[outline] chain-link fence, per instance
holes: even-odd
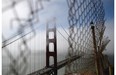
[[[25,74],[33,72],[44,67],[45,67],[45,61],[42,59],[45,59],[45,55],[42,54],[42,52],[38,53],[36,51],[34,55],[32,52],[32,45],[37,44],[39,43],[32,42],[32,39],[37,38],[36,34],[39,34],[37,30],[39,29],[38,23],[40,22],[40,13],[44,8],[44,3],[49,1],[51,0],[3,0],[2,12],[3,14],[3,27],[5,26],[9,26],[10,30],[8,30],[8,32],[3,31],[2,54],[3,52],[3,75],[25,75]],[[66,67],[65,71],[66,73],[79,72],[84,71],[89,69],[95,71],[95,65],[94,58],[93,53],[94,55],[93,49],[94,51],[93,44],[93,38],[91,28],[92,25],[90,23],[92,22],[95,27],[96,43],[98,47],[99,45],[101,49],[104,50],[106,46],[109,42],[109,39],[106,37],[105,39],[103,35],[105,30],[105,24],[104,26],[105,21],[104,18],[105,14],[102,0],[66,0],[68,5],[68,25],[69,29],[66,29],[66,26],[61,25],[62,30],[57,29],[57,32],[63,39],[57,42],[64,43],[64,38],[69,46],[68,49],[68,53],[66,57],[67,58],[69,58],[75,55],[78,55],[83,56],[79,59],[70,64],[70,60],[69,59],[69,63]],[[63,51],[64,49],[67,51],[65,46],[67,46],[66,44],[64,45],[58,43],[58,51],[61,47],[59,46],[63,46],[62,49]],[[41,40],[41,39],[37,41],[41,43],[41,42],[46,40],[47,39]],[[40,31],[41,35],[38,37],[44,38],[44,37]],[[43,45],[39,44],[39,48]],[[60,56],[58,56],[58,58],[63,58]],[[5,28],[6,31],[9,28]],[[47,12],[43,12],[41,13],[45,13]],[[54,14],[58,16],[60,15]],[[63,18],[63,16],[59,18]],[[10,37],[6,37],[6,35],[8,36]],[[56,39],[59,39],[59,35],[58,38]],[[63,34],[65,33],[66,35]],[[39,63],[36,62],[38,61]],[[34,65],[37,64],[39,65]]]
[[[106,48],[103,45],[101,45],[101,41],[102,42],[106,43],[103,41],[104,34],[103,36],[105,29],[105,24],[104,26],[105,21],[104,18],[105,14],[103,6],[103,4],[102,0],[67,0],[68,5],[69,9],[68,14],[69,14],[68,18],[69,26],[69,36],[68,40],[69,46],[68,51],[68,55],[67,55],[69,58],[74,55],[81,55],[82,57],[82,58],[70,64],[70,60],[69,59],[69,63],[66,68],[66,73],[77,73],[82,71],[84,72],[85,70],[89,70],[89,69],[94,71],[94,73],[96,69],[95,66],[94,49],[93,38],[92,33],[91,26],[95,26],[95,28],[96,42],[97,46],[102,46],[102,47]],[[106,45],[109,41],[108,37],[107,40],[104,40],[107,42]]]
[[[5,24],[6,27],[7,25],[6,30],[8,26],[10,28],[12,29],[9,31],[9,33],[3,31],[3,43],[2,47],[3,59],[3,75],[26,75],[24,74],[30,73],[29,70],[30,67],[32,67],[30,63],[31,63],[31,59],[30,61],[29,58],[33,58],[29,56],[31,56],[31,48],[28,46],[30,46],[28,42],[32,40],[31,39],[35,37],[36,33],[36,31],[38,28],[37,24],[39,23],[39,12],[44,9],[44,2],[48,2],[50,0],[3,0],[2,12],[3,14],[3,28]],[[5,37],[6,35],[7,37],[7,38]]]

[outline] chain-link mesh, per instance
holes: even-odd
[[[95,65],[94,58],[93,53],[94,55],[93,49],[94,51],[93,46],[93,44],[91,26],[93,26],[89,23],[93,22],[94,27],[95,25],[95,30],[96,40],[97,46],[100,46],[100,43],[99,43],[103,36],[105,28],[104,24],[105,20],[104,19],[105,13],[103,8],[103,4],[102,0],[67,0],[68,5],[69,9],[69,14],[68,18],[69,26],[69,35],[70,33],[68,40],[69,43],[68,54],[67,56],[70,58],[72,56],[76,54],[77,55],[81,55],[82,57],[83,58],[79,59],[76,61],[70,64],[70,59],[69,62],[69,63],[66,68],[66,73],[71,73],[80,72],[90,68],[90,69],[95,71]],[[108,44],[108,39],[107,42]]]
[[[3,54],[3,75],[25,75],[27,72],[28,67],[29,69],[28,65],[29,67],[29,63],[28,61],[31,50],[28,44],[29,41],[31,41],[31,39],[35,37],[36,33],[35,31],[37,26],[35,26],[39,21],[39,12],[44,8],[43,3],[46,1],[50,1],[48,0],[3,0],[2,13],[3,11],[3,18],[6,18],[6,14],[10,14],[9,15],[7,20],[8,20],[7,26],[9,25],[11,29],[16,28],[17,25],[18,27],[16,31],[15,35],[13,35],[9,38],[5,38],[3,33],[3,46],[2,44],[3,52],[3,53],[6,53],[5,54]],[[5,47],[15,42],[16,40],[17,42],[20,38],[20,41],[18,42],[17,46],[14,47],[18,47],[18,55],[15,55],[15,53],[12,53],[10,46],[9,47]],[[23,37],[29,34],[32,34],[27,37]],[[27,29],[31,30],[31,31],[27,33]],[[12,40],[15,38],[16,38],[18,39]],[[10,15],[11,17],[10,19],[9,17]],[[4,57],[4,56],[5,55],[7,56]],[[13,17],[12,15],[13,13]],[[19,38],[17,38],[18,36]],[[8,58],[5,58],[6,57]]]
[[[69,63],[66,67],[66,73],[70,73],[77,72],[85,71],[89,69],[90,69],[93,71],[95,71],[95,65],[94,58],[93,53],[94,55],[93,48],[93,44],[91,27],[90,23],[93,22],[93,24],[95,27],[96,43],[99,47],[101,51],[102,52],[105,48],[108,43],[109,43],[109,39],[106,37],[105,39],[103,35],[104,34],[105,28],[104,24],[105,22],[104,18],[105,14],[104,12],[102,0],[67,0],[68,5],[69,9],[69,14],[68,18],[69,26],[69,34],[68,41],[69,45],[67,57],[69,58],[73,56],[74,55],[78,55],[82,56],[81,59],[79,59],[70,64],[70,60],[69,59]],[[3,59],[3,63],[4,62],[8,61],[6,66],[7,70],[3,70],[3,75],[25,75],[28,67],[29,65],[28,61],[27,63],[30,53],[31,55],[31,50],[29,46],[28,47],[28,42],[32,40],[32,38],[34,38],[36,34],[35,30],[36,26],[34,25],[38,24],[39,20],[39,12],[44,8],[43,3],[45,1],[50,1],[48,0],[3,0],[3,7],[2,9],[3,15],[9,11],[10,10],[12,10],[13,16],[11,14],[12,18],[8,21],[9,26],[13,29],[17,24],[18,26],[15,35],[14,35],[11,37],[6,39],[3,34],[3,44],[2,49],[3,47],[3,53],[7,54],[8,60]],[[18,46],[18,53],[20,53],[16,56],[14,56],[11,52],[9,47],[5,47],[18,40],[21,39],[19,43],[17,44]],[[28,33],[27,34],[26,30],[28,27],[31,31]],[[28,38],[23,36],[30,34],[31,32],[31,34]],[[25,12],[24,11],[24,10],[27,11],[28,12],[23,13],[23,15],[19,13]],[[64,36],[58,31],[66,40],[68,39]],[[20,37],[12,41],[13,38],[18,37],[16,36]],[[22,3],[24,2],[26,4],[20,5],[20,3]],[[29,8],[25,8],[25,6],[27,7]],[[24,9],[23,11],[22,8]],[[66,32],[68,35],[67,31]]]

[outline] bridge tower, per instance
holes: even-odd
[[[56,38],[57,40],[56,33],[56,25],[54,25],[56,24],[52,25],[54,27],[50,27],[52,26],[48,24],[47,23],[46,30],[46,67],[49,68],[53,68],[53,71],[48,74],[49,75],[57,75],[57,41]],[[50,64],[50,57],[53,57],[53,62],[54,66],[52,67]],[[50,50],[50,43],[53,44],[53,48],[54,48],[52,52]],[[50,34],[48,33],[53,33],[53,37],[51,38],[50,39]]]

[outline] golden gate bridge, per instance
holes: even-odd
[[[3,33],[3,38],[2,47],[3,51],[6,55],[8,60],[5,61],[4,57],[3,59],[3,63],[9,61],[9,62],[5,64],[6,68],[7,69],[3,70],[3,75],[54,75],[58,75],[58,70],[64,67],[65,67],[65,75],[106,75],[105,73],[109,74],[107,75],[111,75],[113,74],[111,66],[107,57],[107,55],[104,55],[103,52],[110,41],[108,38],[104,36],[105,28],[105,18],[104,20],[105,13],[102,0],[66,0],[68,8],[68,19],[68,31],[61,25],[62,30],[67,34],[68,38],[65,36],[57,29],[56,18],[51,19],[53,20],[48,20],[45,26],[46,26],[46,39],[46,44],[43,44],[46,46],[45,57],[46,55],[45,59],[46,63],[40,69],[36,70],[34,68],[33,72],[27,72],[28,66],[30,65],[29,62],[29,56],[31,55],[31,51],[30,46],[36,43],[31,43],[31,45],[28,44],[28,41],[31,41],[39,33],[35,30],[39,30],[39,26],[35,26],[39,21],[40,17],[39,12],[40,12],[45,9],[44,8],[44,4],[45,2],[49,3],[53,0],[11,0],[8,5],[4,6],[8,1],[6,0],[6,2],[3,1],[3,5],[4,5],[2,9],[3,15],[6,15],[7,12],[12,9],[13,13],[15,17],[9,19],[9,24],[11,28],[15,27],[15,24],[19,25],[18,26],[15,34],[8,38],[5,38],[4,34]],[[58,32],[67,42],[68,46],[68,48],[64,50],[67,51],[66,58],[62,60],[58,61],[58,57],[59,57],[57,52],[58,50],[57,46],[60,44],[56,43],[59,41],[57,37]],[[23,2],[27,3],[28,10],[30,11],[27,16],[27,18],[20,17],[20,16],[17,9],[21,9],[16,7],[19,4]],[[18,41],[19,40],[21,40],[17,43],[16,44],[18,49],[18,53],[19,53],[17,57],[14,56],[15,54],[11,52],[12,50],[10,47],[10,45]],[[37,61],[41,61],[42,59],[44,60],[43,56],[42,58],[41,56],[41,60],[35,60]],[[51,32],[52,34],[52,38],[50,38],[51,36]],[[33,64],[37,64],[34,61]],[[53,60],[50,59],[52,56]],[[34,66],[38,66],[39,64],[38,65],[34,65]],[[22,12],[24,11],[20,11],[20,13]],[[41,40],[41,41],[45,41],[45,40]],[[51,48],[53,49],[51,52]],[[29,29],[30,31],[26,30]],[[65,47],[65,44],[61,44],[64,45]],[[31,57],[30,60],[32,60]],[[51,63],[52,60],[52,65]]]

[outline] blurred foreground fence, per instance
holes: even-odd
[[[110,40],[106,37],[104,35],[105,28],[106,28],[104,24],[105,22],[104,18],[105,14],[102,0],[66,0],[68,5],[68,25],[68,29],[66,29],[66,27],[62,25],[60,25],[61,29],[60,31],[56,26],[56,33],[49,34],[51,38],[52,36],[52,42],[57,44],[54,49],[53,45],[49,46],[50,54],[48,59],[52,59],[58,60],[58,61],[55,68],[62,67],[66,64],[65,69],[63,69],[61,74],[66,74],[79,73],[79,74],[88,70],[90,70],[99,74],[99,70],[97,73],[96,68],[101,70],[110,65],[107,63],[103,64],[106,60],[106,58],[102,53],[105,49]],[[13,31],[3,31],[2,54],[3,52],[3,75],[24,75],[28,74],[33,75],[39,74],[48,73],[48,70],[52,70],[53,67],[49,69],[49,68],[45,69],[47,68],[45,67],[50,67],[45,65],[45,59],[47,59],[45,56],[47,56],[46,53],[46,43],[42,43],[46,41],[46,32],[40,32],[43,30],[39,26],[40,19],[39,15],[44,8],[44,3],[49,3],[52,1],[48,0],[4,0],[3,3],[2,9],[3,17],[3,23],[6,27],[5,29],[9,29],[7,27],[8,27]],[[53,55],[55,48],[58,52],[59,48],[65,51],[66,53],[57,54],[55,57],[54,53]],[[51,25],[55,25],[54,20],[49,20]],[[42,48],[39,52],[33,49],[36,49],[33,47],[39,48],[43,47]],[[56,36],[56,34],[60,35],[63,39],[63,40],[59,39],[59,37],[60,36]],[[94,33],[93,34],[92,27],[93,25],[95,29]],[[52,65],[54,60],[50,60],[50,65]],[[55,38],[58,37],[54,42],[53,40],[53,35]],[[66,46],[68,46],[65,48],[64,46],[64,48],[60,47],[61,45]],[[54,72],[52,72],[48,75],[54,75]],[[98,67],[103,65],[102,69]],[[57,39],[60,44],[56,43]],[[96,65],[96,63],[100,63],[100,65]],[[65,39],[66,43],[63,43]],[[43,14],[47,12],[42,12]],[[49,7],[46,8],[49,10]],[[39,29],[41,30],[39,33]],[[99,60],[103,60],[102,62]],[[41,36],[41,39],[37,39],[40,38]],[[75,59],[80,58],[77,60]],[[63,34],[65,33],[66,35]],[[36,46],[39,45],[38,47]],[[96,56],[101,56],[99,57]],[[101,71],[100,74],[102,73]]]

